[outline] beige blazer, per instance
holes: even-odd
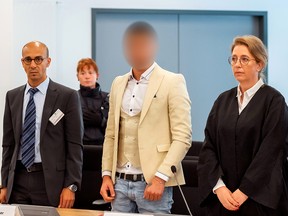
[[[185,184],[181,162],[186,154],[191,145],[192,140],[191,117],[191,104],[183,75],[169,72],[156,65],[151,75],[144,100],[138,128],[138,141],[141,166],[146,182],[149,183],[155,175],[157,171],[169,177],[169,181],[166,182],[166,186],[175,186],[176,182],[170,168],[174,164],[177,168],[177,178],[180,184]],[[129,73],[122,76],[116,77],[112,84],[110,95],[110,107],[103,150],[102,165],[102,171],[111,171],[114,184],[117,162],[120,112],[121,108],[123,95],[129,78]]]

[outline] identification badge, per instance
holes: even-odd
[[[57,109],[55,113],[49,118],[49,120],[54,126],[58,124],[57,123],[61,120],[64,115],[64,113],[59,109]]]

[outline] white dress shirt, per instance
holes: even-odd
[[[36,87],[39,91],[35,93],[34,98],[34,100],[36,108],[36,121],[35,140],[35,158],[34,163],[38,163],[42,162],[41,158],[40,149],[40,137],[41,123],[44,105],[47,91],[49,83],[49,79],[47,76],[46,80]],[[24,94],[23,107],[23,113],[22,124],[24,124],[26,109],[30,97],[30,93],[28,93],[29,89],[32,88],[29,84],[27,82]],[[21,146],[20,148],[18,157],[18,161],[22,159],[22,155]]]
[[[134,116],[140,113],[141,112],[144,99],[147,89],[149,81],[149,79],[155,67],[156,63],[153,63],[141,76],[139,81],[134,78],[131,68],[130,72],[130,76],[123,96],[121,109],[127,114],[130,116]]]
[[[237,98],[238,102],[239,116],[241,113],[245,108],[251,100],[256,93],[261,87],[264,83],[262,79],[259,79],[257,83],[254,86],[247,90],[243,93],[242,93],[240,89],[240,85],[238,85],[237,90]],[[221,177],[220,177],[215,186],[213,189],[213,193],[215,193],[216,190],[221,187],[226,186]],[[242,103],[241,102],[241,97],[244,93]]]
[[[140,113],[141,112],[144,99],[147,89],[149,81],[149,79],[155,66],[154,62],[141,76],[139,81],[134,78],[131,68],[130,72],[130,76],[123,96],[121,110],[130,116],[134,116]],[[134,166],[130,163],[132,162],[127,162],[123,167],[119,167],[117,164],[117,172],[121,173],[132,174],[141,174],[143,173],[141,169],[133,167]]]

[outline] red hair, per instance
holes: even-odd
[[[77,68],[77,73],[78,73],[84,69],[84,67],[88,66],[87,67],[89,68],[92,67],[95,71],[97,75],[98,73],[98,67],[96,63],[93,59],[89,58],[85,58],[81,59],[78,63]]]

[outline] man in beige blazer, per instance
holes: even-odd
[[[172,186],[177,185],[170,166],[177,166],[177,179],[181,185],[185,183],[181,162],[191,145],[192,138],[191,121],[191,105],[184,77],[180,74],[171,73],[163,69],[154,62],[157,45],[156,33],[151,25],[144,22],[136,22],[128,27],[124,36],[124,44],[126,57],[132,68],[130,72],[122,76],[117,77],[112,84],[110,96],[110,106],[102,159],[102,169],[103,181],[101,189],[101,194],[105,201],[112,202],[112,210],[121,212],[158,213],[170,213],[173,201],[172,194]]]

